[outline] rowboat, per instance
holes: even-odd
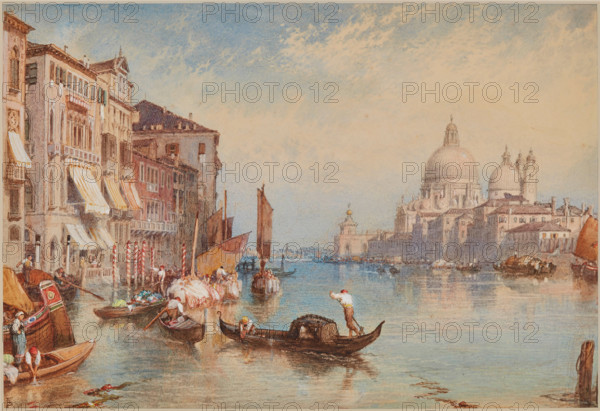
[[[106,306],[102,308],[93,310],[96,315],[102,319],[112,319],[139,316],[157,312],[158,310],[163,308],[166,304],[166,300],[162,300],[151,304],[134,306],[131,310],[127,307],[118,307]]]
[[[347,337],[339,335],[336,324],[333,320],[312,314],[302,316],[292,322],[289,331],[270,329],[255,329],[254,334],[248,334],[242,339],[237,327],[222,320],[219,313],[219,325],[222,332],[226,337],[252,346],[274,348],[291,351],[304,352],[313,352],[337,355],[349,355],[358,351],[372,343],[380,336],[384,320],[371,333],[355,337]]]
[[[271,270],[274,275],[278,277],[284,277],[292,275],[296,272],[296,268],[295,268],[291,271],[283,271],[279,269],[273,268]]]
[[[90,341],[42,354],[42,359],[36,376],[40,379],[57,376],[75,371],[85,359],[89,356],[95,345],[94,341]],[[32,380],[31,372],[27,371],[19,373],[16,384],[30,383]],[[9,381],[4,375],[4,387],[13,385]]]
[[[185,316],[185,320],[174,325],[170,325],[165,321],[169,318],[166,314],[159,318],[159,323],[162,329],[166,331],[168,335],[177,340],[189,343],[195,343],[203,340],[206,329],[206,324],[200,324]]]

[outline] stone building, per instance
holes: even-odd
[[[334,244],[337,256],[341,258],[364,257],[368,255],[368,251],[369,240],[376,236],[372,233],[358,233],[357,228],[358,224],[352,219],[352,212],[349,208],[346,213],[346,217],[343,222],[339,225],[340,229],[340,233],[334,237]]]
[[[131,104],[133,85],[128,79],[129,67],[127,60],[119,49],[119,56],[111,59],[88,65],[97,75],[97,79],[104,85],[106,105],[100,106],[100,115],[101,163],[103,174],[103,192],[111,208],[108,224],[108,231],[118,245],[120,263],[125,261],[125,245],[130,239],[131,227],[130,223],[133,212],[137,208],[135,203],[128,203],[121,191],[122,184],[130,184],[133,175],[132,144],[132,124],[138,120],[137,112]]]
[[[511,163],[511,156],[506,145],[505,150],[502,156],[502,162],[490,175],[488,187],[488,199],[493,200],[522,196],[527,203],[534,204],[537,200],[537,176],[538,169],[537,163],[532,149],[524,161],[520,152],[514,164]]]
[[[29,130],[26,124],[26,113],[25,106],[26,84],[31,84],[33,75],[36,68],[32,66],[26,66],[27,34],[34,29],[11,14],[4,12],[3,39],[3,99],[4,113],[3,117],[5,121],[3,139],[3,184],[4,188],[3,203],[3,247],[4,263],[13,267],[27,255],[33,254],[33,243],[36,237],[26,228],[25,215],[25,210],[33,207],[31,192],[31,183],[26,171],[31,169],[32,165],[30,157],[26,149],[26,144],[29,138]]]
[[[538,252],[545,253],[561,252],[566,253],[573,251],[577,239],[572,236],[569,229],[550,221],[545,222],[535,222],[524,224],[515,228],[508,230],[502,244],[505,249],[514,250],[519,254],[526,254],[531,255]]]
[[[50,272],[60,266],[67,266],[72,273],[85,260],[108,261],[113,240],[107,229],[110,207],[103,196],[101,186],[102,181],[100,119],[107,103],[106,90],[86,60],[79,60],[53,44],[39,44],[29,43],[27,51],[27,64],[34,69],[28,87],[26,105],[29,117],[30,151],[34,165],[31,172],[33,206],[27,211],[27,223],[33,234],[39,236],[41,241],[41,268]],[[90,232],[97,234],[91,238]],[[71,259],[66,260],[67,253]]]
[[[178,163],[184,163],[197,171],[197,193],[199,217],[199,239],[198,250],[203,250],[207,248],[206,221],[214,212],[217,198],[216,187],[216,179],[221,167],[217,151],[220,135],[217,131],[209,129],[193,121],[191,113],[188,118],[182,117],[154,103],[144,100],[135,106],[139,113],[139,122],[133,124],[133,141],[153,139],[157,142],[157,158],[170,158]],[[193,224],[186,227],[185,238],[193,236]]]

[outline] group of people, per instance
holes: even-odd
[[[349,337],[353,338],[353,333],[357,337],[363,334],[363,331],[354,316],[354,305],[352,296],[346,289],[342,289],[339,293],[334,293],[330,290],[329,294],[330,298],[338,301],[343,308],[346,325],[349,330]],[[255,326],[252,321],[247,316],[243,316],[241,320],[238,323],[239,334],[241,339],[244,339],[247,335],[251,335],[255,334],[256,330]]]
[[[15,318],[10,327],[10,332],[12,340],[13,350],[14,355],[4,354],[4,375],[14,384],[20,372],[24,372],[23,359],[32,377],[32,381],[36,381],[38,369],[41,362],[41,354],[36,346],[32,346],[27,351],[27,340],[25,328],[25,314],[22,310],[16,313]]]

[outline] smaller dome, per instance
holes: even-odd
[[[488,188],[491,191],[499,191],[506,192],[517,195],[520,194],[520,185],[517,170],[512,164],[502,164],[494,170],[490,176]]]

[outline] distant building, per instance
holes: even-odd
[[[157,141],[156,158],[169,158],[178,164],[183,162],[197,171],[197,193],[200,229],[198,245],[198,251],[207,248],[206,225],[207,218],[214,213],[217,199],[216,186],[217,175],[222,167],[217,152],[220,136],[218,131],[209,129],[192,120],[192,114],[187,119],[175,114],[163,107],[145,100],[135,106],[139,113],[139,122],[133,124],[133,142],[144,140],[153,140]],[[193,224],[186,226],[186,244],[191,244],[193,235]],[[192,216],[195,220],[195,212],[191,212]]]
[[[537,199],[537,171],[538,173],[536,159],[531,149],[526,159],[524,162],[520,152],[515,163],[511,163],[507,145],[502,156],[502,163],[494,170],[490,176],[488,187],[488,199],[493,200],[522,196],[525,201],[531,204],[535,203]]]
[[[545,253],[560,252],[567,253],[573,251],[577,239],[570,236],[570,230],[553,222],[532,222],[520,226],[507,231],[507,235],[503,241],[503,246],[508,249],[514,250],[519,254],[531,254],[537,252]]]
[[[369,241],[375,235],[368,233],[357,233],[357,224],[352,217],[352,212],[349,208],[346,213],[346,218],[340,225],[340,233],[334,237],[335,249],[338,257],[344,258],[359,257],[367,257]]]

